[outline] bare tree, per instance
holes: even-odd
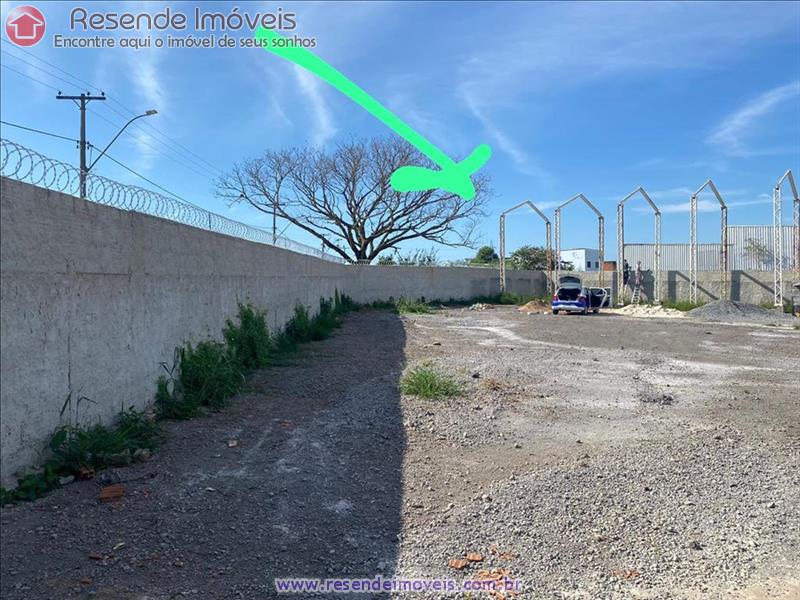
[[[764,243],[752,238],[747,238],[745,242],[744,252],[746,256],[754,258],[757,261],[763,266],[769,266],[771,267],[774,262],[774,256],[772,251]]]
[[[476,197],[468,201],[454,194],[440,190],[399,193],[389,185],[390,176],[398,168],[405,165],[432,166],[428,160],[407,143],[396,138],[344,143],[330,153],[318,150],[298,149],[265,152],[262,156],[237,164],[217,181],[217,195],[231,202],[246,202],[257,209],[284,219],[319,239],[323,246],[352,262],[371,262],[382,252],[395,249],[403,242],[417,238],[452,246],[474,246],[476,224],[484,215],[483,208],[490,195],[487,178],[481,174],[474,177]]]

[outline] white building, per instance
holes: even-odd
[[[562,262],[571,262],[575,271],[599,271],[601,267],[600,262],[599,251],[595,249],[581,248],[561,250],[560,256]]]

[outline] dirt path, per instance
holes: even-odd
[[[265,370],[253,383],[253,392],[213,417],[171,425],[168,443],[142,466],[119,471],[125,479],[144,478],[128,483],[125,498],[117,504],[98,504],[96,482],[74,483],[36,502],[2,510],[2,598],[7,599],[97,597],[106,598],[262,598],[274,595],[273,577],[285,575],[324,577],[344,573],[359,576],[381,572],[391,575],[397,558],[404,436],[396,381],[403,364],[404,330],[398,317],[386,313],[370,312],[351,316],[334,338],[307,346],[310,353],[294,365]],[[240,441],[237,447],[227,447],[231,438]],[[104,559],[91,560],[93,552]]]
[[[788,599],[800,596],[800,408],[797,403],[800,331],[602,315],[578,316],[526,315],[509,308],[482,311],[450,310],[404,318],[373,311],[353,314],[331,340],[307,346],[310,352],[295,364],[268,369],[255,378],[252,391],[220,415],[173,425],[168,443],[146,464],[119,472],[131,482],[121,503],[99,505],[95,482],[74,483],[37,502],[2,510],[2,598],[274,598],[274,577],[338,577],[470,578],[483,568],[503,568],[524,583],[523,598]],[[460,398],[432,401],[399,396],[396,385],[403,367],[424,362],[452,373],[466,390]],[[448,567],[448,560],[478,552],[484,559],[458,572]],[[484,592],[461,596],[393,594],[393,598],[488,597]]]

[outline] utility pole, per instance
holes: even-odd
[[[98,100],[102,101],[107,100],[103,91],[101,96],[92,96],[90,92],[82,93],[78,96],[65,96],[59,91],[55,99],[64,100],[72,100],[79,106],[80,112],[80,168],[79,172],[80,188],[80,198],[86,198],[86,178],[88,171],[86,163],[86,151],[87,147],[86,134],[86,104],[93,100]]]

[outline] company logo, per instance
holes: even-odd
[[[16,7],[9,11],[5,24],[6,34],[9,40],[20,46],[32,46],[39,42],[44,35],[46,26],[44,16],[36,7],[27,5]]]

